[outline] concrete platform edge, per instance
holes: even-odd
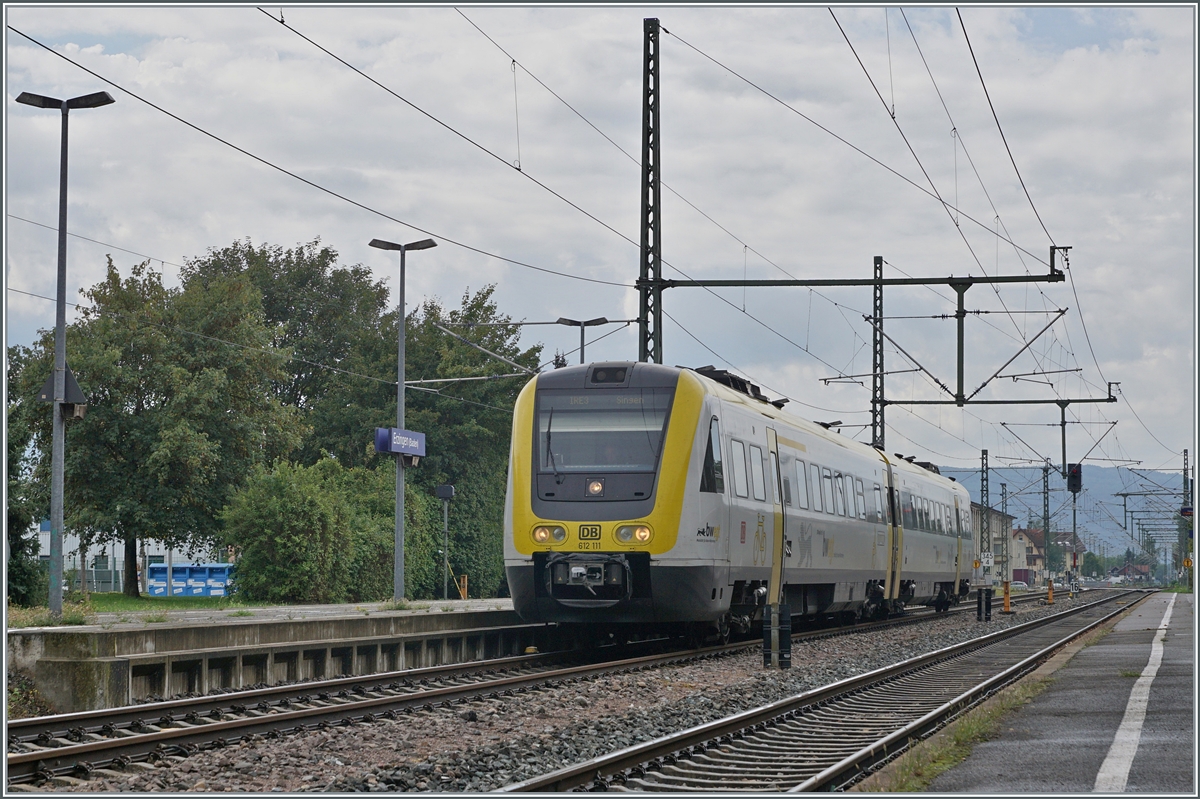
[[[1022,686],[1034,681],[1048,678],[1068,664],[1076,654],[1109,632],[1135,609],[1156,594],[1150,593],[1130,604],[1120,613],[1065,647],[1036,669],[998,692],[970,711],[967,715],[993,707]],[[849,788],[850,792],[871,792],[886,791],[897,769],[909,758],[913,756],[910,749],[873,774]],[[943,743],[966,716],[962,716],[917,745],[936,747]]]

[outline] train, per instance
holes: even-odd
[[[809,421],[783,410],[787,400],[769,400],[756,385],[725,370],[666,366],[648,362],[597,362],[539,373],[526,384],[515,402],[504,517],[504,567],[515,610],[523,620],[623,631],[669,630],[710,640],[757,629],[767,603],[787,604],[793,619],[835,619],[843,622],[898,613],[922,604],[942,612],[968,595],[975,552],[968,491],[933,465],[887,453],[838,433],[832,424]]]

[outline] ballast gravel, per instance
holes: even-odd
[[[475,792],[488,791],[630,746],[766,704],[837,681],[1072,607],[1083,600],[1060,598],[1053,607],[1021,605],[1010,617],[994,611],[991,623],[977,623],[974,613],[964,613],[888,630],[847,634],[794,644],[790,671],[764,671],[760,649],[690,663],[573,682],[504,698],[418,712],[396,719],[248,742],[165,762],[156,767],[60,786],[42,785],[37,790],[93,792],[379,792],[396,791]]]

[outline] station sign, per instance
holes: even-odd
[[[1193,506],[1183,506],[1180,511],[1180,515],[1184,517],[1189,518],[1193,517]]]
[[[424,433],[395,428],[375,428],[375,448],[376,452],[424,457],[426,453],[426,442]]]

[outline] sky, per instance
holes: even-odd
[[[1196,458],[1196,6],[1145,7],[962,7],[927,7],[523,6],[57,6],[6,4],[5,68],[5,343],[29,345],[54,316],[60,116],[14,102],[22,90],[61,98],[108,90],[115,105],[70,113],[68,297],[103,278],[107,253],[122,272],[148,258],[173,286],[183,263],[238,240],[288,247],[317,240],[397,288],[398,257],[366,245],[373,238],[407,242],[432,236],[440,245],[407,258],[407,305],[432,297],[454,307],[465,292],[495,283],[498,308],[518,321],[637,317],[643,18],[659,18],[663,277],[709,279],[868,279],[879,254],[887,277],[1046,275],[1051,244],[1068,248],[1067,281],[974,286],[966,295],[964,386],[980,400],[1068,400],[1068,461],[1174,471]],[[871,294],[867,288],[676,288],[664,291],[663,361],[675,365],[713,365],[743,374],[804,418],[844,422],[843,435],[870,440]],[[1058,404],[888,406],[887,450],[963,469],[978,468],[982,448],[995,468],[1062,461]],[[955,293],[943,285],[885,290],[886,396],[892,401],[947,399],[956,382]],[[636,360],[637,327],[614,325],[590,329],[587,360]],[[526,326],[521,343],[578,356],[578,328]]]

